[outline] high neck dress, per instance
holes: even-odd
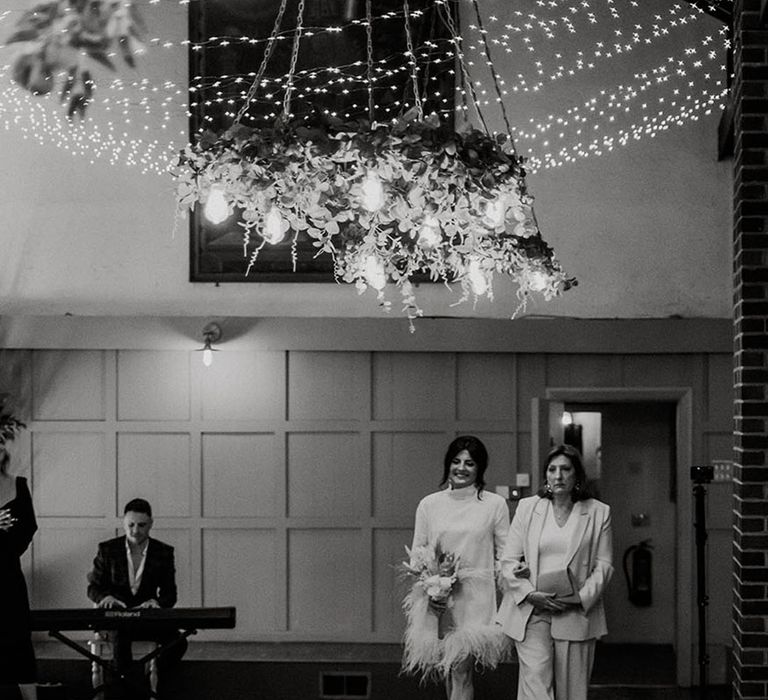
[[[499,626],[494,623],[496,611],[496,563],[501,555],[509,525],[509,513],[506,500],[493,492],[479,491],[472,485],[464,488],[443,490],[426,496],[417,507],[412,548],[439,545],[442,550],[460,557],[459,582],[451,596],[452,600],[442,625],[435,613],[429,609],[427,596],[422,587],[414,584],[404,601],[406,620],[403,667],[406,672],[420,674],[424,677],[443,677],[457,664],[471,656],[479,666],[494,668],[507,652],[508,644]]]
[[[0,532],[0,685],[35,682],[35,658],[31,640],[29,599],[20,560],[30,543],[37,526],[30,493],[25,478],[16,476],[16,496],[5,504],[0,504],[0,508],[9,509],[16,521],[10,529]]]

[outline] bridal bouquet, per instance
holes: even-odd
[[[422,589],[432,603],[442,606],[450,606],[452,592],[459,578],[459,557],[442,549],[439,543],[432,546],[419,546],[412,549],[405,547],[409,560],[402,563],[402,570],[406,577],[414,580],[414,586]]]
[[[459,555],[443,550],[440,544],[405,548],[409,558],[398,566],[402,578],[412,583],[403,601],[403,607],[406,617],[402,669],[405,673],[421,675],[422,680],[444,680],[454,667],[470,657],[481,667],[494,668],[506,654],[508,639],[498,625],[464,621],[459,625],[456,618],[460,616],[460,602],[455,599],[461,586],[471,587],[473,582],[492,581],[493,572],[460,565]]]

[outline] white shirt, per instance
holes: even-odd
[[[135,596],[140,586],[145,564],[148,545],[149,541],[146,541],[142,548],[141,559],[138,569],[134,569],[134,564],[129,541],[126,538],[126,552],[129,578],[129,582],[132,594]]]
[[[563,570],[566,566],[565,557],[575,529],[576,520],[573,516],[573,510],[571,511],[565,524],[561,527],[556,524],[551,501],[547,505],[547,510],[539,544],[539,573]]]

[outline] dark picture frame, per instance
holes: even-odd
[[[365,0],[304,0],[303,36],[297,57],[291,112],[296,115],[331,114],[347,122],[370,118],[372,102],[374,120],[382,122],[401,115],[414,102],[412,72],[405,56],[407,39],[402,0],[371,0],[372,31],[371,40],[377,77],[369,102]],[[190,131],[193,141],[205,131],[219,133],[230,127],[260,64],[280,6],[280,0],[210,0],[189,4]],[[190,282],[333,282],[333,259],[327,252],[317,256],[317,248],[305,233],[294,239],[293,231],[279,244],[262,246],[249,270],[253,251],[261,245],[261,236],[252,234],[249,244],[245,243],[238,212],[220,224],[211,223],[203,215],[199,204],[190,215]],[[417,80],[425,114],[437,112],[443,122],[453,126],[455,98],[454,48],[445,12],[456,13],[452,2],[437,6],[433,0],[409,0],[411,41],[420,67]],[[248,127],[272,125],[281,112],[285,81],[290,63],[298,0],[288,0],[278,40],[264,72],[270,87],[259,90],[240,122]]]

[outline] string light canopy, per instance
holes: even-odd
[[[694,124],[722,111],[727,97],[725,55],[731,45],[726,25],[711,21],[706,0],[696,3],[651,0],[598,4],[579,1],[483,0],[484,34],[493,47],[506,99],[527,117],[513,120],[516,149],[527,156],[526,170],[529,174],[615,154],[625,148],[642,149],[645,143]],[[206,115],[220,104],[231,105],[232,118],[253,78],[259,58],[235,72],[225,66],[190,76],[189,86],[153,72],[153,62],[171,66],[180,50],[205,57],[207,66],[218,53],[261,46],[269,40],[260,28],[271,25],[271,20],[232,32],[225,26],[184,38],[169,32],[162,18],[176,14],[182,24],[187,20],[187,0],[144,0],[142,5],[150,28],[141,44],[133,43],[131,53],[143,75],[109,76],[83,51],[82,66],[93,72],[96,87],[85,120],[68,120],[57,89],[43,96],[12,81],[19,56],[28,50],[26,42],[0,44],[0,128],[42,145],[53,146],[92,163],[100,160],[165,178],[168,163],[188,139],[188,111]],[[490,82],[485,79],[481,28],[470,17],[462,24],[463,48],[482,105],[498,113]],[[346,64],[330,54],[324,63],[316,60],[314,91],[335,91],[341,79],[348,79]],[[311,28],[315,35],[332,34],[345,46],[363,16]],[[27,9],[0,9],[0,35],[4,38],[21,29]],[[374,8],[374,36],[402,19]],[[455,86],[456,106],[460,118],[465,108],[461,82]],[[65,85],[65,69],[52,76],[58,85]],[[189,13],[204,12],[203,3],[191,3]],[[391,70],[390,62],[382,58],[376,69]],[[117,66],[120,53],[114,47],[108,53]],[[585,92],[580,77],[591,77]],[[569,95],[564,85],[580,86]],[[232,257],[240,256],[236,241]],[[305,100],[298,90],[294,101]]]
[[[458,131],[440,119],[436,111],[426,115],[420,80],[429,70],[414,47],[411,9],[407,0],[402,3],[407,65],[410,73],[411,106],[396,118],[377,122],[374,117],[374,91],[378,88],[374,60],[371,0],[365,1],[367,118],[348,121],[313,107],[294,113],[291,100],[297,84],[296,64],[302,39],[304,2],[298,2],[281,112],[271,126],[247,126],[242,120],[263,85],[265,72],[279,36],[288,0],[282,0],[261,63],[231,127],[218,134],[207,134],[182,150],[175,167],[177,203],[181,211],[202,205],[205,217],[217,224],[237,214],[250,270],[264,247],[278,244],[290,236],[294,267],[299,236],[308,236],[318,255],[331,255],[335,279],[354,285],[360,293],[374,288],[380,304],[388,310],[387,288],[394,284],[401,293],[404,312],[411,321],[423,313],[417,299],[415,283],[424,279],[458,285],[462,292],[456,304],[481,297],[493,298],[493,278],[499,273],[516,281],[521,308],[534,291],[549,299],[574,285],[554,257],[553,249],[542,238],[525,181],[524,160],[516,151],[505,111],[506,134],[490,134],[471,82],[452,10],[442,0],[433,1],[439,18],[448,32],[461,79],[465,82],[482,129],[468,127]],[[489,44],[484,45],[488,65],[492,66]],[[498,76],[492,70],[496,91],[501,95]]]

